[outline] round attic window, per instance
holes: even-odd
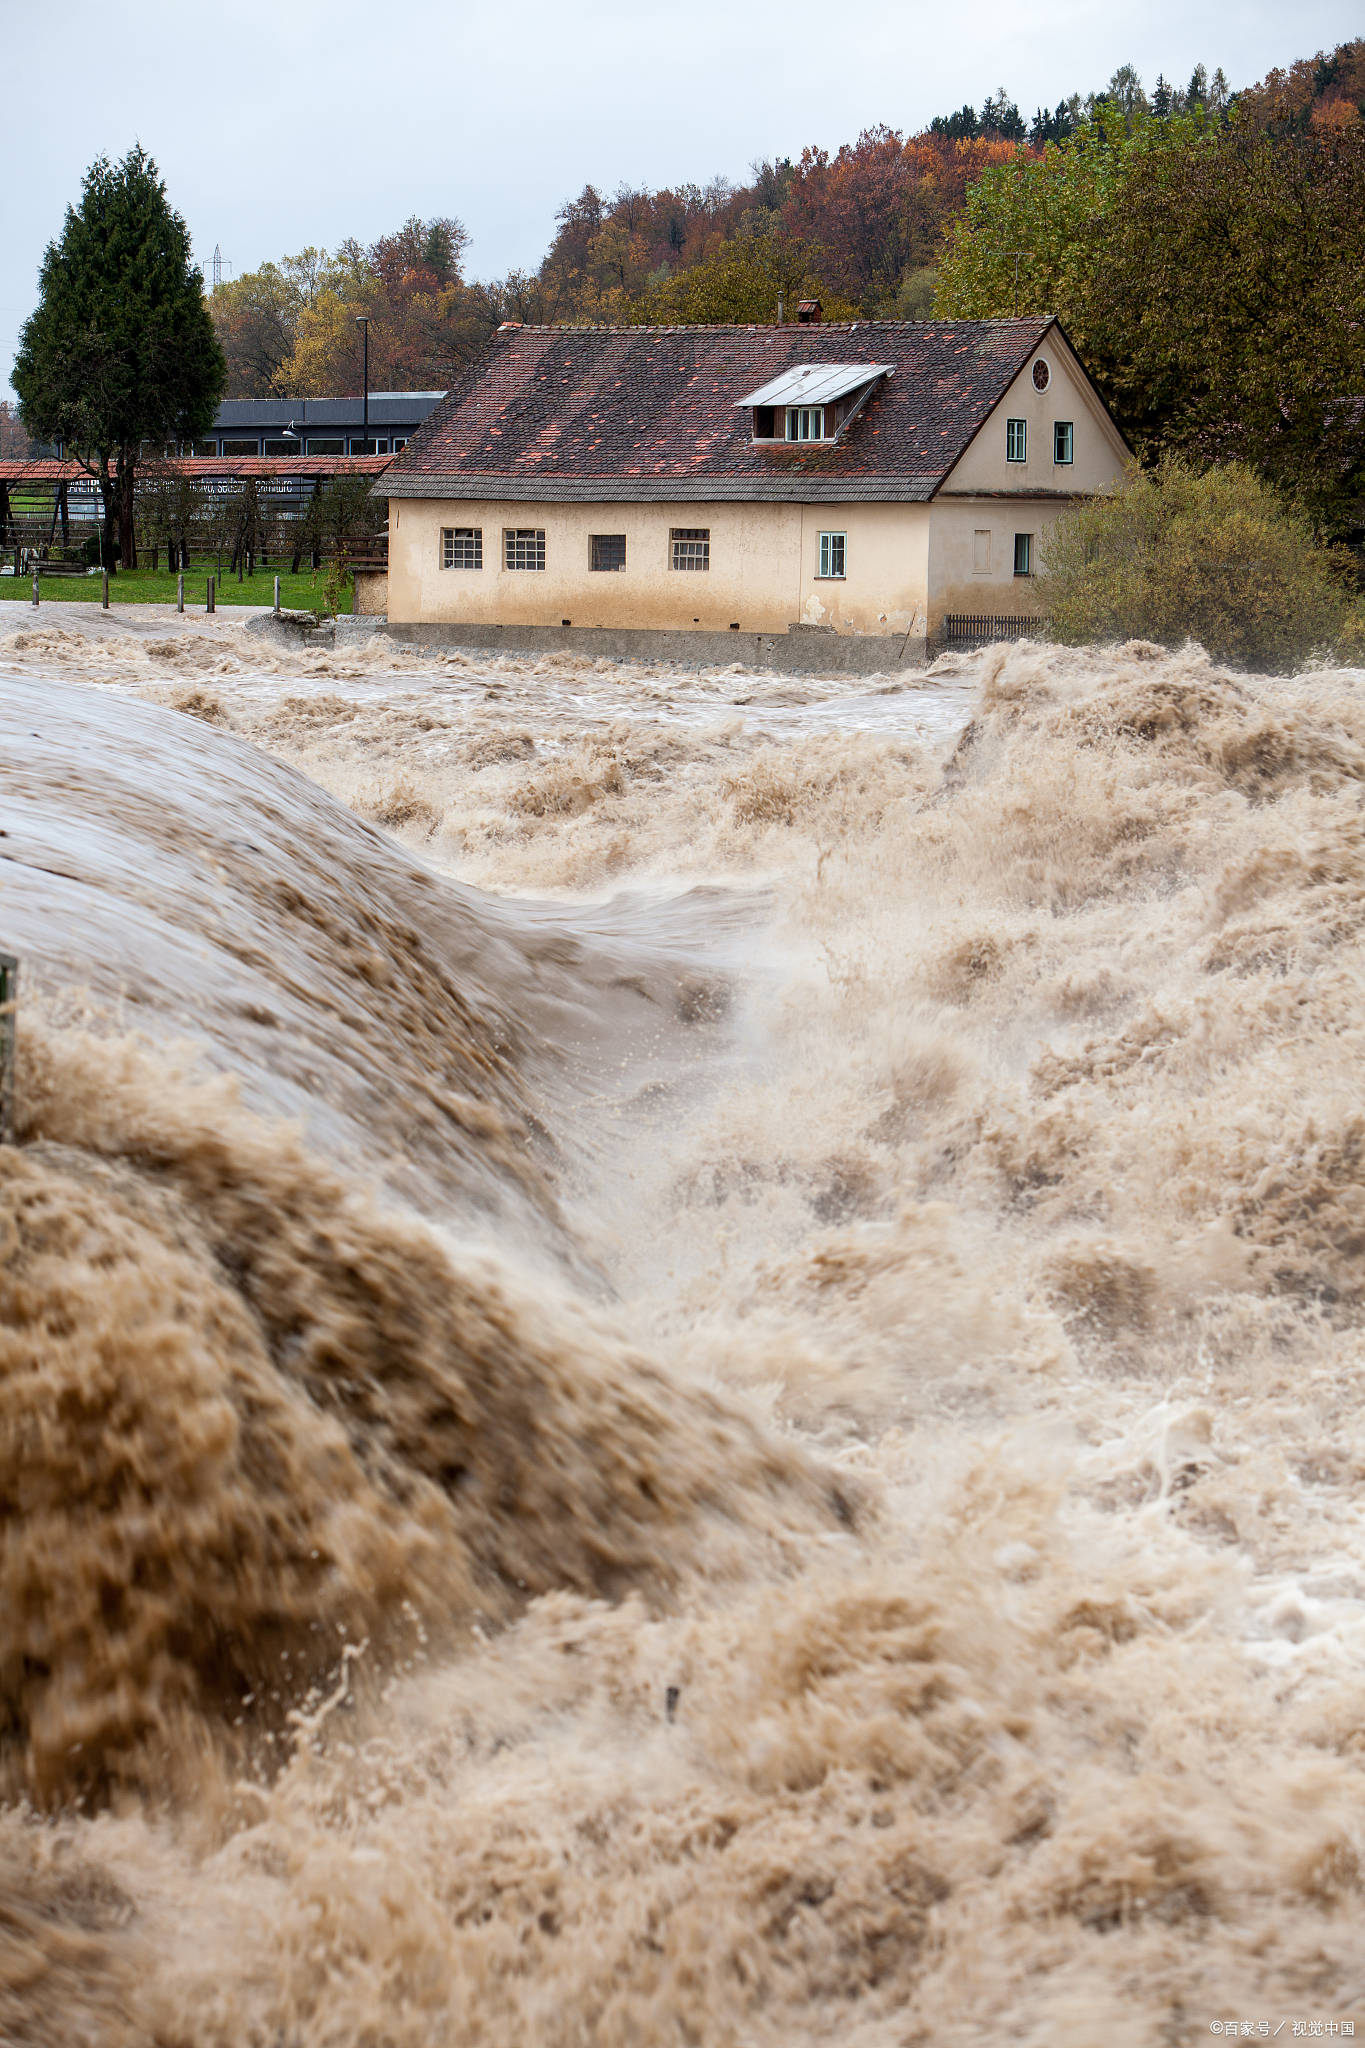
[[[1040,392],[1046,391],[1050,382],[1050,368],[1047,362],[1041,358],[1034,361],[1032,368],[1032,380],[1035,388]]]

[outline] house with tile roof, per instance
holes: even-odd
[[[389,509],[387,615],[394,627],[509,629],[568,628],[624,633],[823,634],[903,641],[906,659],[954,615],[1018,621],[1037,614],[1032,592],[1052,521],[1071,500],[1111,484],[1130,453],[1056,320],[819,323],[818,317],[768,327],[503,328],[448,393],[383,478]]]

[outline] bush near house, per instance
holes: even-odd
[[[1148,472],[1132,469],[1119,489],[1074,507],[1056,523],[1038,593],[1052,621],[1053,637],[1069,644],[1142,638],[1174,647],[1195,638],[1216,658],[1246,668],[1275,671],[1332,650],[1357,661],[1365,651],[1365,617],[1353,589],[1353,562],[1347,550],[1321,544],[1308,517],[1241,463],[1200,471],[1171,456]]]

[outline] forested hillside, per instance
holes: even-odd
[[[235,395],[353,391],[360,382],[355,315],[369,315],[372,388],[443,388],[500,322],[767,322],[802,296],[819,296],[827,317],[981,317],[1058,312],[1141,455],[1174,449],[1199,462],[1238,458],[1310,501],[1336,532],[1357,529],[1365,465],[1365,38],[1233,92],[1222,70],[1199,66],[1183,85],[1158,76],[1149,89],[1127,64],[1099,91],[1066,96],[1026,117],[1003,87],[912,134],[878,126],[839,148],[754,164],[747,184],[719,179],[660,190],[587,186],[560,208],[552,241],[536,271],[477,281],[465,276],[466,231],[456,217],[410,222],[367,247],[350,240],[331,252],[310,248],[219,286],[211,300]]]

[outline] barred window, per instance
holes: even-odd
[[[671,566],[674,570],[693,571],[709,571],[709,529],[670,529]]]
[[[1021,418],[1009,418],[1006,423],[1007,427],[1007,460],[1011,462],[1024,462],[1027,458],[1027,421]]]
[[[1054,423],[1054,463],[1058,465],[1071,465],[1074,459],[1074,423],[1059,421]]]
[[[1016,577],[1026,577],[1032,574],[1032,533],[1017,533],[1014,538],[1014,573]]]
[[[626,536],[613,534],[592,534],[590,538],[590,571],[609,571],[624,570],[626,563]]]
[[[545,567],[545,531],[541,529],[504,529],[504,559],[507,570],[526,570],[543,571]]]
[[[466,528],[442,529],[442,565],[443,569],[478,570],[482,569],[482,529]]]
[[[821,532],[819,536],[819,577],[827,579],[842,579],[845,575],[846,536],[844,532]]]

